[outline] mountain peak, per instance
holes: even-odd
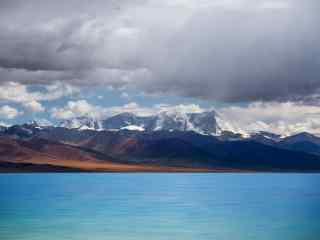
[[[100,130],[98,129],[111,130],[120,130],[127,129],[125,130],[154,131],[162,130],[169,131],[194,131],[201,134],[212,135],[216,135],[219,129],[216,119],[216,115],[215,111],[200,112],[194,113],[186,113],[182,111],[174,110],[162,111],[157,114],[149,116],[139,116],[129,112],[123,112],[100,121],[89,117],[79,117],[61,122],[60,127],[79,129],[80,130],[87,129]]]
[[[101,124],[98,120],[91,117],[83,116],[75,118],[66,120],[61,122],[59,125],[61,127],[74,129],[85,130],[100,130],[101,128]]]
[[[301,142],[310,141],[308,142],[319,143],[320,145],[320,138],[307,132],[303,132],[296,134],[285,138],[284,140],[283,138],[283,142],[292,143]]]

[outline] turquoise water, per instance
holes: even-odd
[[[2,174],[0,178],[0,240],[7,240],[103,240],[154,240],[200,240],[204,239],[233,240],[267,239],[278,240],[318,240],[320,236],[320,175],[311,174],[150,174],[9,174]]]

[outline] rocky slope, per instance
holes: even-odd
[[[318,151],[320,147],[319,140],[316,136],[305,135],[282,138],[265,133],[261,133],[250,138],[242,138],[236,134],[229,132],[222,132],[219,136],[200,134],[194,131],[180,130],[156,130],[152,131],[112,130],[89,130],[71,129],[60,127],[40,127],[33,124],[25,124],[10,127],[0,134],[0,161],[4,163],[19,163],[48,164],[57,166],[91,170],[127,169],[134,171],[146,169],[187,169],[191,170],[200,169],[208,171],[216,170],[239,171],[320,171],[320,158]],[[298,143],[305,147],[306,142],[313,147],[296,148]]]

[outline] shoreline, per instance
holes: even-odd
[[[288,173],[299,174],[297,173],[306,174],[315,174],[320,173],[320,171],[296,170],[290,170],[268,169],[264,170],[260,169],[231,169],[223,168],[219,169],[201,168],[178,167],[166,166],[140,165],[128,164],[114,164],[108,167],[106,166],[99,168],[82,168],[63,165],[43,164],[37,164],[30,162],[0,162],[0,174],[20,173],[24,174],[25,173]]]

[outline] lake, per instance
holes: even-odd
[[[99,174],[66,174],[0,174],[0,240],[7,240],[125,240],[192,240],[248,240],[252,239],[263,240],[318,240],[320,235],[320,174],[180,174],[157,174],[151,173],[119,174],[115,173]]]

